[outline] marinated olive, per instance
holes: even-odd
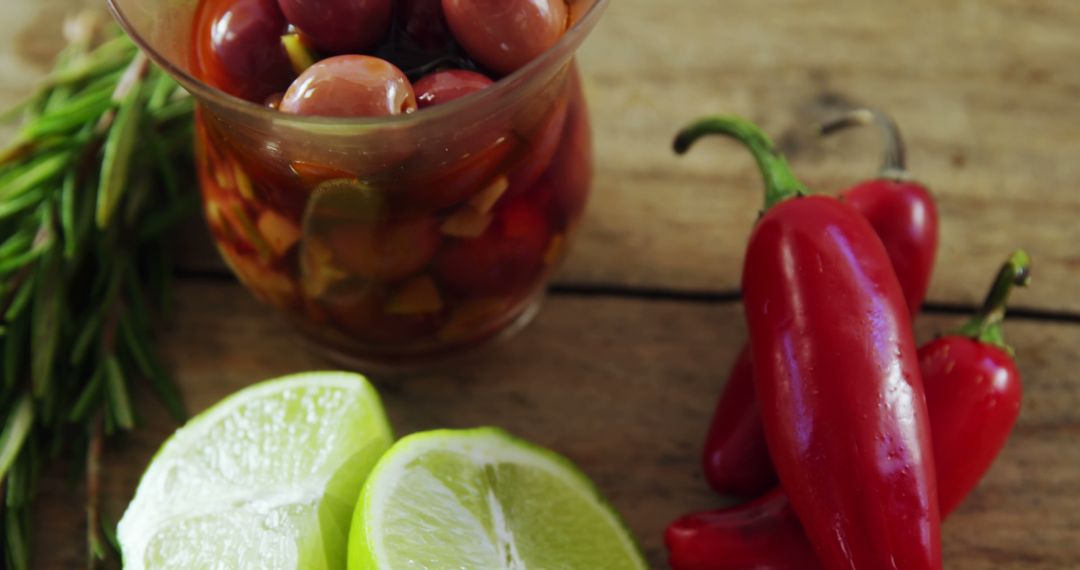
[[[521,136],[529,142],[524,145],[527,149],[520,164],[511,172],[509,177],[512,193],[529,191],[549,167],[558,149],[563,133],[567,115],[567,102],[563,98],[556,102],[554,106],[538,127],[533,128],[533,132]]]
[[[554,206],[566,226],[573,226],[584,214],[593,172],[591,131],[583,100],[579,97],[570,104],[563,134],[556,153],[542,180],[554,190]]]
[[[390,294],[381,287],[369,286],[356,288],[322,299],[317,302],[341,332],[351,337],[375,343],[400,343],[430,334],[439,325],[434,315],[427,314],[417,315],[402,315],[387,313],[387,306],[392,300]]]
[[[290,85],[279,107],[281,111],[295,114],[346,117],[367,117],[395,115],[416,111],[417,104],[411,84],[403,73],[395,66],[381,59],[363,55],[343,55],[329,58],[312,65]]]
[[[403,207],[410,210],[432,211],[453,206],[462,202],[491,184],[505,164],[514,146],[508,137],[499,137],[484,148],[472,153],[468,157],[456,158],[437,168],[430,169],[431,157],[421,155],[417,157],[417,164],[430,166],[417,176],[406,176],[401,181],[401,191],[395,194]]]
[[[433,216],[386,223],[374,226],[359,224],[344,224],[327,231],[327,242],[343,269],[358,277],[388,281],[395,281],[413,274],[425,266],[435,254],[440,242],[441,235],[438,222]]]
[[[304,34],[305,38],[320,50],[336,54],[363,52],[377,45],[389,30],[393,4],[393,0],[278,0],[280,7],[290,22]]]
[[[527,63],[555,44],[566,30],[568,19],[567,5],[564,0],[442,0],[443,9],[450,28],[458,42],[476,62],[499,74],[509,74]]]
[[[446,22],[442,7],[441,0],[399,0],[397,4],[397,23],[406,40],[411,43],[411,47],[426,51],[446,50],[452,43],[453,39]]]
[[[284,93],[280,92],[275,92],[267,97],[264,101],[264,106],[274,110],[278,110],[282,101],[284,97]]]
[[[259,103],[273,93],[284,90],[294,76],[288,57],[281,43],[281,35],[288,25],[275,0],[228,0],[221,2],[206,3],[199,15],[195,46],[197,64],[208,83],[230,94]]]
[[[458,294],[470,296],[493,296],[520,293],[535,282],[543,265],[543,256],[548,242],[550,231],[546,217],[535,205],[525,200],[519,199],[508,203],[500,209],[495,220],[484,234],[477,238],[454,240],[444,247],[434,263],[436,275],[442,285]]]
[[[445,103],[483,89],[493,84],[492,80],[480,73],[464,70],[445,70],[430,74],[417,81],[414,87],[419,108],[424,108]]]

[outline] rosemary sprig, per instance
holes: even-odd
[[[164,232],[195,210],[197,196],[182,189],[177,173],[189,172],[192,101],[164,72],[150,64],[129,39],[116,29],[101,31],[91,16],[81,15],[64,26],[69,42],[44,82],[27,100],[0,115],[0,120],[22,119],[18,133],[0,149],[0,518],[0,565],[7,568],[28,569],[31,506],[38,474],[46,462],[67,457],[70,468],[85,474],[88,566],[96,566],[106,557],[113,532],[99,506],[98,490],[104,437],[134,428],[138,420],[131,388],[140,381],[155,391],[178,421],[185,415],[177,392],[150,341],[171,272],[163,241]],[[94,48],[95,36],[105,35]]]

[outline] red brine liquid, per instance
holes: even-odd
[[[468,132],[463,151],[445,157],[414,130],[387,129],[382,152],[319,158],[317,145],[282,142],[239,127],[211,109],[200,109],[196,117],[197,161],[206,217],[217,246],[238,277],[261,300],[283,311],[308,338],[355,362],[409,364],[442,357],[491,339],[536,303],[547,279],[562,259],[585,208],[592,173],[591,138],[587,112],[576,68],[571,64],[505,120]],[[320,42],[316,17],[290,23],[284,15],[306,2],[293,0],[203,0],[195,20],[192,62],[196,76],[211,85],[287,117],[286,113],[345,117],[425,113],[491,87],[509,71],[513,57],[498,57],[498,70],[484,67],[455,40],[440,7],[451,3],[457,11],[469,9],[469,2],[401,2],[386,18],[386,31],[368,29],[352,36],[339,27]],[[301,70],[280,39],[291,34],[315,65]],[[363,36],[367,51],[352,51],[343,38]],[[368,2],[381,19],[379,2]]]

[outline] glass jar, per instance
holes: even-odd
[[[535,314],[549,277],[565,255],[584,211],[592,173],[591,141],[588,115],[573,54],[599,18],[607,0],[576,0],[571,3],[572,25],[557,44],[527,65],[480,92],[408,115],[374,118],[338,118],[289,115],[224,94],[199,81],[191,72],[191,33],[198,0],[108,0],[118,20],[147,53],[197,98],[197,164],[205,215],[218,248],[236,275],[260,300],[280,310],[301,333],[338,360],[361,369],[397,369],[436,362],[517,331]]]

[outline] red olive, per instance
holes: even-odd
[[[229,0],[224,2],[207,3],[198,17],[195,46],[196,62],[203,79],[213,86],[233,95],[259,103],[272,93],[283,90],[295,76],[281,42],[281,35],[288,25],[275,0]]]
[[[269,96],[265,99],[263,104],[267,107],[274,110],[278,110],[282,101],[284,97],[284,92],[275,92]]]
[[[459,204],[492,183],[506,162],[514,146],[513,141],[508,137],[498,137],[489,145],[462,158],[453,159],[441,166],[432,166],[435,159],[427,155],[416,156],[414,175],[408,175],[400,181],[400,191],[394,195],[402,209],[413,211],[434,211]]]
[[[296,26],[313,45],[323,51],[337,54],[367,51],[380,42],[389,30],[393,4],[393,0],[278,0],[282,10],[292,24]]]
[[[566,0],[568,7],[568,21],[567,28],[570,28],[583,18],[588,11],[595,6],[595,2],[591,0]]]
[[[522,146],[525,150],[519,163],[509,175],[511,193],[526,192],[534,186],[551,164],[562,138],[567,115],[567,99],[563,97],[555,102],[548,114],[531,132],[520,135],[526,141]]]
[[[443,9],[450,28],[458,42],[475,61],[499,74],[508,74],[523,66],[556,43],[566,29],[568,20],[565,0],[442,0]]]
[[[397,67],[379,58],[361,55],[343,55],[325,59],[311,66],[300,75],[287,90],[280,106],[281,111],[294,114],[345,117],[370,117],[395,115],[416,111],[417,105],[411,84],[406,77]]]
[[[567,114],[566,125],[556,153],[542,179],[554,192],[554,207],[558,215],[568,226],[572,226],[581,218],[585,209],[593,173],[591,130],[584,102],[579,93],[571,103]]]
[[[473,71],[455,69],[435,72],[420,79],[414,86],[418,104],[421,109],[445,103],[483,89],[493,84],[492,80],[481,74]]]
[[[434,263],[435,273],[440,282],[451,291],[464,295],[487,296],[505,295],[524,292],[534,284],[543,267],[543,258],[550,232],[549,225],[544,215],[536,206],[525,200],[517,199],[500,208],[495,219],[484,234],[474,239],[463,239],[450,242],[441,252]]]
[[[437,220],[433,217],[423,217],[417,219],[387,222],[377,225],[349,224],[341,225],[327,231],[327,243],[344,270],[363,278],[384,281],[395,281],[412,275],[425,266],[435,254],[441,239],[441,234]]]
[[[406,39],[416,48],[424,51],[443,50],[453,42],[453,37],[448,28],[442,7],[441,0],[398,0],[397,7],[397,22]]]
[[[370,286],[366,288],[355,287],[317,301],[318,305],[325,310],[333,324],[343,333],[356,339],[376,343],[398,343],[419,338],[432,333],[438,327],[438,317],[430,315],[395,315],[386,313],[386,306],[389,301],[388,293],[380,287]]]

